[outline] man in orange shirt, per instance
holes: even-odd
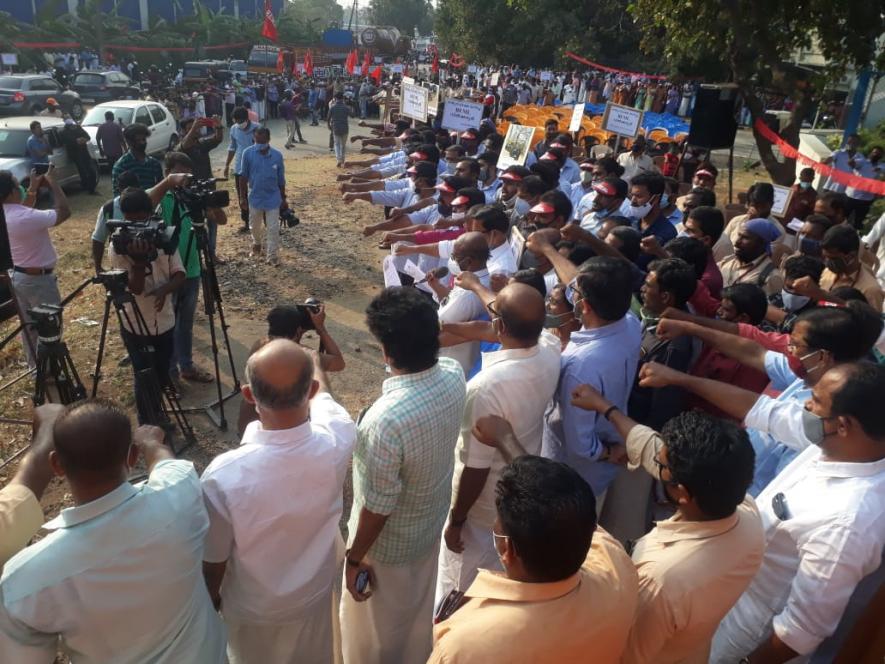
[[[539,662],[591,662],[602,664],[618,662],[625,647],[637,602],[637,573],[622,546],[596,524],[595,498],[589,485],[570,466],[540,457],[525,456],[508,423],[498,416],[487,416],[477,419],[473,433],[480,442],[495,446],[510,463],[503,471],[497,485],[496,520],[493,530],[494,545],[505,572],[499,573],[482,570],[464,595],[454,591],[437,607],[434,632],[434,649],[427,664],[486,662],[532,663]]]

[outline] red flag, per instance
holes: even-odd
[[[283,73],[284,69],[284,54],[282,50],[279,50],[276,65],[276,69],[278,73]]]
[[[310,49],[308,49],[305,55],[304,60],[304,65],[305,73],[309,76],[313,76],[313,62],[312,53]]]
[[[369,49],[365,51],[363,63],[361,72],[363,76],[368,76],[372,60]]]
[[[376,65],[376,66],[370,75],[374,80],[376,85],[380,85],[382,76],[382,69],[380,65]]]
[[[265,0],[264,5],[264,20],[261,35],[275,42],[278,40],[278,34],[272,10],[271,0]]]
[[[347,71],[352,76],[354,73],[357,60],[357,52],[354,48],[348,55],[346,60],[345,67]]]

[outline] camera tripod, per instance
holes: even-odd
[[[66,343],[62,339],[61,333],[62,315],[62,307],[54,305],[42,305],[27,312],[36,321],[30,324],[36,328],[38,335],[36,359],[36,376],[33,400],[35,406],[43,405],[49,399],[51,387],[57,394],[59,403],[67,405],[86,398],[86,390],[76,370]]]
[[[156,425],[166,430],[172,451],[177,455],[196,441],[193,429],[187,419],[176,394],[171,385],[161,386],[154,366],[153,357],[157,350],[148,340],[150,335],[146,321],[132,294],[128,289],[128,276],[126,270],[111,270],[100,274],[89,282],[104,285],[107,292],[100,332],[99,345],[93,377],[92,396],[96,396],[100,377],[111,307],[115,309],[125,344],[131,357],[135,378],[135,394],[140,423]],[[185,442],[184,446],[176,447],[172,433],[176,427],[180,430]],[[126,304],[131,306],[127,312]]]
[[[209,322],[210,346],[213,357],[213,364],[217,396],[216,400],[203,406],[184,409],[184,412],[203,412],[222,430],[227,430],[228,425],[224,410],[224,403],[240,392],[240,383],[237,374],[228,332],[229,327],[224,316],[221,293],[218,281],[213,254],[210,250],[204,210],[197,206],[189,206],[188,211],[191,218],[191,231],[184,256],[187,260],[195,244],[200,268],[201,289],[203,296],[204,310]],[[215,323],[216,312],[225,347],[231,375],[234,383],[230,393],[224,395],[221,381],[218,340]],[[218,408],[217,416],[213,409]]]

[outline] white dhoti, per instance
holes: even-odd
[[[479,569],[501,571],[502,567],[493,543],[492,529],[474,524],[468,519],[462,528],[461,533],[464,549],[462,553],[455,553],[448,548],[443,536],[439,553],[436,589],[434,601],[435,608],[453,590],[466,591],[475,579]]]
[[[423,557],[411,563],[402,565],[385,565],[372,560],[368,555],[365,560],[374,568],[375,580],[371,598],[363,602],[356,602],[347,590],[343,588],[340,612],[343,664],[425,664],[432,649],[433,594],[435,583],[437,556],[434,549]]]
[[[299,620],[278,624],[261,624],[240,622],[235,618],[224,616],[228,631],[228,656],[230,664],[295,664],[299,663],[322,664],[333,664],[333,596],[331,592],[326,598],[315,603]]]

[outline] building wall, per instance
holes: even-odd
[[[169,21],[174,21],[176,16],[194,14],[193,0],[120,0],[118,4],[118,14],[129,19],[135,29],[145,29],[152,17],[159,17]],[[16,20],[33,24],[35,15],[47,8],[58,7],[60,11],[70,11],[78,5],[83,4],[84,0],[0,0],[0,10],[10,13]],[[263,15],[264,0],[202,0],[202,5],[213,11],[245,17],[259,17]],[[285,0],[271,0],[274,15],[278,16]],[[106,12],[112,12],[115,0],[103,0],[102,8]]]

